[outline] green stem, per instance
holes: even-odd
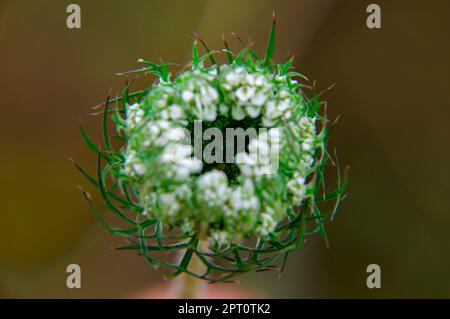
[[[194,299],[199,297],[200,289],[203,283],[201,280],[189,274],[184,273],[179,276],[178,298],[183,299]],[[194,255],[189,266],[189,270],[195,273],[202,273],[205,267],[204,265],[198,256]],[[207,241],[201,240],[198,242],[199,250],[204,250],[207,245]]]

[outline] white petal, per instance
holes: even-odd
[[[249,106],[248,104],[246,110],[248,115],[252,118],[256,118],[260,113],[261,110],[261,106],[255,106],[250,104]]]
[[[144,164],[140,163],[137,163],[133,165],[133,169],[135,170],[136,174],[140,175],[144,175],[146,171],[146,168]]]
[[[258,92],[252,97],[251,101],[254,105],[261,106],[264,104],[267,99],[267,95],[261,92]]]
[[[236,90],[236,95],[238,99],[242,102],[247,102],[253,95],[255,91],[255,88],[253,87],[241,87]]]
[[[178,105],[175,104],[171,106],[170,111],[170,117],[174,120],[176,120],[182,118],[184,116],[184,112],[182,108]]]
[[[182,99],[186,102],[190,102],[194,97],[194,93],[191,91],[186,90],[182,92]]]
[[[232,109],[232,117],[236,120],[242,120],[245,116],[246,114],[242,106],[238,105],[234,105]]]
[[[219,107],[219,109],[220,113],[224,115],[225,114],[228,112],[228,106],[225,104],[221,104]]]
[[[261,76],[257,76],[257,78],[255,80],[255,85],[258,86],[262,86],[264,84],[265,80],[264,76],[260,75]]]
[[[215,120],[217,115],[216,113],[216,109],[214,105],[210,105],[210,106],[204,108],[204,110],[203,119],[209,121],[213,121]]]
[[[263,117],[262,120],[262,122],[263,126],[268,127],[272,126],[276,123],[273,120],[267,117]]]

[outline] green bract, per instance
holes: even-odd
[[[249,46],[236,55],[232,53],[225,42],[228,63],[218,65],[211,50],[205,44],[206,54],[200,57],[195,43],[189,69],[172,78],[165,63],[157,64],[144,61],[145,67],[131,72],[154,73],[158,80],[146,90],[130,93],[127,86],[113,111],[109,107],[110,99],[104,105],[104,151],[99,150],[82,129],[83,135],[90,148],[98,154],[98,173],[95,179],[78,166],[85,176],[98,188],[108,208],[131,225],[126,229],[118,229],[111,226],[98,214],[102,222],[111,233],[125,237],[130,244],[120,248],[138,250],[152,265],[170,268],[175,276],[184,272],[208,280],[225,280],[236,274],[250,271],[270,269],[277,258],[299,246],[307,235],[318,232],[326,239],[323,223],[325,217],[318,205],[323,201],[335,200],[333,215],[343,195],[345,181],[341,181],[338,167],[338,187],[330,192],[325,192],[324,171],[327,161],[334,163],[325,147],[329,132],[326,118],[318,113],[322,104],[315,95],[312,99],[306,96],[299,81],[301,74],[291,71],[292,60],[276,65],[271,63],[275,38],[273,27],[265,59],[260,59]],[[211,162],[200,156],[209,146],[202,140],[199,154],[195,147],[196,125],[201,122],[200,139],[206,129],[214,128],[225,135],[228,128],[244,131],[250,129],[259,130],[259,134],[247,140],[244,149],[233,150],[234,162]],[[177,263],[170,263],[157,254],[162,251],[183,251],[184,257]],[[194,253],[206,267],[201,274],[188,267]],[[109,116],[115,122],[116,132],[109,137],[107,126]],[[122,145],[112,148],[111,138],[117,139]],[[199,245],[200,239],[208,245]]]

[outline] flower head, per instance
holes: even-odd
[[[185,272],[194,251],[207,268],[207,274],[193,274],[203,278],[212,278],[211,271],[216,270],[230,274],[263,268],[277,257],[288,252],[299,245],[308,232],[310,222],[315,223],[310,232],[323,231],[323,216],[317,203],[333,198],[339,202],[342,197],[343,187],[340,181],[338,190],[323,194],[325,164],[331,157],[326,150],[326,119],[318,112],[321,105],[317,97],[307,98],[296,78],[301,74],[290,71],[292,61],[277,65],[271,63],[274,37],[271,36],[265,60],[259,59],[250,47],[234,57],[227,48],[229,62],[219,66],[212,57],[212,50],[200,58],[195,43],[190,68],[173,77],[167,70],[168,65],[146,62],[143,71],[154,73],[159,79],[142,94],[123,93],[121,109],[117,108],[112,117],[117,126],[117,136],[124,144],[115,151],[105,135],[106,151],[102,152],[92,147],[99,155],[99,163],[106,161],[104,168],[99,167],[99,179],[96,183],[108,207],[133,226],[123,231],[108,228],[113,232],[126,236],[150,263],[177,269],[176,273]],[[200,153],[197,149],[195,125],[199,120],[207,128],[224,134],[228,129],[255,130],[257,135],[242,138],[243,145],[231,147],[233,162],[207,161],[202,156],[207,148],[214,149],[213,159],[222,159],[217,155],[223,147],[206,145],[204,140],[200,141]],[[151,255],[152,251],[171,251],[185,249],[186,253],[181,263],[176,265],[164,262]],[[201,251],[198,246],[198,240],[209,242],[208,252]],[[275,258],[258,256],[269,252]],[[109,190],[107,177],[114,182]],[[207,58],[211,60],[211,66],[204,66]],[[117,204],[129,212],[123,213]],[[257,243],[251,248],[248,241]]]

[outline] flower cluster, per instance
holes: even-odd
[[[127,107],[125,120],[128,143],[124,153],[123,177],[130,180],[147,213],[167,224],[180,227],[184,233],[199,232],[200,225],[206,229],[206,234],[216,246],[225,246],[234,241],[253,236],[267,238],[284,218],[291,207],[298,206],[307,195],[306,178],[313,170],[316,141],[315,119],[307,116],[297,82],[287,75],[273,72],[268,68],[254,67],[233,63],[210,67],[199,66],[183,72],[173,80],[162,81],[154,85],[143,99]],[[190,124],[196,120],[209,122],[212,127],[220,119],[228,119],[245,127],[248,120],[255,120],[259,129],[266,129],[249,141],[245,152],[236,154],[236,161],[240,174],[232,184],[224,171],[219,169],[205,170],[201,159],[195,157],[191,140]]]
[[[217,64],[216,55],[221,51],[213,51],[199,38],[206,52],[200,56],[196,40],[192,48],[192,59],[186,68],[175,76],[170,73],[171,64],[139,60],[145,66],[125,73],[130,74],[138,73],[156,76],[156,81],[145,89],[133,91],[128,84],[119,98],[105,100],[103,111],[103,143],[100,147],[90,139],[83,127],[81,131],[86,144],[97,156],[97,174],[95,178],[75,163],[84,176],[98,189],[106,207],[127,225],[123,228],[113,225],[95,207],[88,193],[82,189],[83,195],[106,230],[112,234],[126,238],[126,243],[119,249],[134,250],[154,267],[168,270],[175,276],[184,273],[209,281],[225,281],[240,273],[274,269],[277,260],[302,244],[306,236],[318,233],[327,241],[324,223],[326,216],[334,216],[344,195],[346,184],[346,174],[341,175],[338,161],[325,149],[330,130],[327,126],[328,120],[320,111],[324,104],[319,100],[320,94],[308,97],[298,79],[306,79],[303,75],[292,70],[292,58],[281,64],[274,64],[272,60],[275,44],[275,16],[272,25],[264,58],[259,57],[251,46],[246,46],[239,52],[232,52],[224,38],[225,47],[222,51],[228,60],[227,64]],[[329,190],[325,180],[325,173],[328,162],[336,165],[337,186]],[[204,265],[204,271],[192,263],[193,257]],[[173,262],[165,254],[183,254]],[[110,120],[116,124],[116,130],[111,134]],[[323,208],[333,207],[331,212],[323,212]],[[334,205],[322,205],[329,201],[334,201]],[[115,111],[111,107],[110,102],[115,102]]]

